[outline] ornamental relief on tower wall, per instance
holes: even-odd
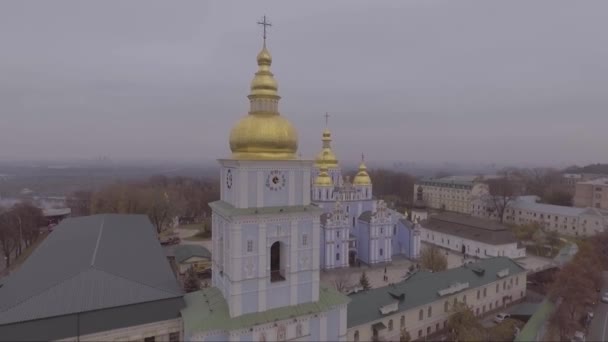
[[[245,279],[248,279],[256,277],[256,270],[257,258],[249,257],[250,258],[246,258],[245,262],[243,264],[243,274]]]
[[[300,251],[298,254],[298,271],[308,270],[312,269],[312,256],[311,252],[307,250],[308,251]]]

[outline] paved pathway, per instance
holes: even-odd
[[[599,302],[596,306],[594,310],[594,317],[591,322],[588,331],[587,341],[608,341],[608,304],[602,302],[598,300]],[[602,292],[597,296],[600,296],[604,293],[608,291],[608,272],[603,272],[603,285]]]
[[[321,281],[325,286],[336,287],[336,281],[346,281],[347,285],[354,286],[359,284],[359,279],[364,270],[370,282],[370,287],[375,288],[385,286],[391,283],[396,283],[402,280],[407,272],[412,262],[400,256],[396,256],[392,263],[369,267],[371,266],[361,265],[361,267],[352,267],[340,269],[321,271]],[[384,279],[384,271],[386,267],[387,282]]]
[[[194,235],[199,231],[195,229],[184,229],[176,228],[175,230],[178,234],[181,240],[180,244],[197,244],[202,246],[206,248],[212,253],[212,241],[211,239],[205,240],[187,240],[185,239]]]

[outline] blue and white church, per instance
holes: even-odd
[[[314,203],[322,208],[321,225],[320,268],[331,269],[352,266],[361,262],[370,265],[381,263],[389,263],[396,254],[409,259],[418,258],[420,251],[420,236],[419,229],[403,215],[387,207],[386,203],[373,197],[372,181],[367,171],[363,155],[357,172],[352,181],[348,176],[344,177],[337,158],[331,147],[331,131],[327,127],[322,134],[322,148],[314,162],[311,180],[311,196]]]
[[[270,68],[272,60],[264,38],[264,45],[257,57],[258,70],[253,79],[249,96],[249,113],[240,119],[232,129],[229,140],[232,156],[219,160],[221,167],[221,189],[220,200],[212,203],[212,287],[184,295],[186,306],[181,312],[185,339],[189,341],[345,341],[347,329],[347,305],[349,298],[332,289],[320,287],[320,249],[322,238],[320,224],[323,209],[311,202],[311,179],[314,161],[301,159],[297,156],[298,140],[296,129],[279,111],[278,85]]]

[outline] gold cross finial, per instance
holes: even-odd
[[[257,24],[262,25],[263,25],[263,34],[264,44],[266,40],[266,31],[267,27],[268,27],[272,26],[270,22],[267,22],[266,17],[264,14],[262,21],[258,21]]]
[[[362,152],[361,157],[361,161],[364,162],[365,160],[364,159],[364,155]]]
[[[326,112],[324,116],[325,118],[326,128],[328,125],[328,120],[330,115]]]

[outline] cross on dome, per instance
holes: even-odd
[[[259,21],[256,23],[263,26],[263,34],[264,44],[266,40],[266,35],[267,27],[273,26],[272,25],[269,21],[268,23],[266,17],[264,14],[262,21]]]

